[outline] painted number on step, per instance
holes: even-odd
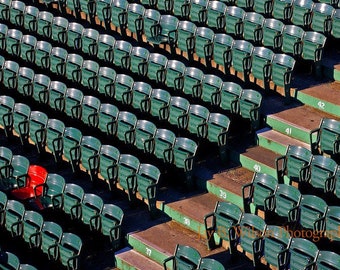
[[[184,224],[188,226],[190,226],[190,219],[186,217],[184,217]]]
[[[317,104],[320,109],[324,110],[325,108],[325,103],[321,101],[320,100]]]
[[[287,128],[286,127],[285,132],[287,135],[291,135],[292,133],[292,129],[291,128]]]
[[[225,191],[221,190],[219,190],[219,197],[225,199],[226,199],[227,195]]]
[[[261,166],[259,164],[255,164],[253,167],[254,171],[257,172],[261,172]]]
[[[152,250],[151,249],[146,247],[146,255],[150,257],[151,257]]]

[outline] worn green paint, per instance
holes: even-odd
[[[128,244],[132,246],[134,250],[135,250],[145,256],[155,261],[160,264],[163,264],[163,262],[167,257],[168,259],[168,255],[145,243],[134,237],[132,233],[127,236],[128,240]]]
[[[258,141],[258,145],[264,148],[268,149],[272,151],[280,154],[283,155],[286,153],[287,146],[283,144],[276,141],[269,140],[268,138],[262,136],[260,132],[259,134],[257,134]]]
[[[258,161],[241,154],[240,157],[240,161],[243,167],[252,171],[257,172],[268,174],[273,176],[276,177],[276,169],[273,167],[271,167]]]

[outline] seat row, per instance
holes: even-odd
[[[82,239],[77,235],[70,232],[64,232],[60,225],[51,221],[45,221],[42,215],[35,211],[30,210],[26,210],[24,204],[16,200],[7,199],[7,197],[5,193],[0,192],[0,212],[2,217],[1,227],[5,229],[14,238],[22,238],[24,242],[28,244],[30,248],[35,248],[40,249],[43,253],[47,255],[50,261],[57,261],[69,269],[78,269],[78,262],[82,247]]]
[[[181,90],[192,95],[194,91],[191,86],[182,84],[183,78],[178,79],[175,81],[167,79],[165,70],[171,70],[175,77],[183,76],[185,72],[185,65],[178,61],[171,65],[166,69],[168,59],[164,56],[155,57],[153,53],[151,58],[149,51],[142,47],[134,47],[128,42],[122,40],[116,41],[112,35],[100,34],[94,29],[85,29],[81,24],[73,22],[69,23],[64,17],[54,17],[50,12],[35,10],[38,14],[42,13],[41,18],[37,20],[32,20],[23,25],[24,28],[37,33],[42,36],[68,46],[76,50],[80,49],[86,54],[93,56],[97,56],[99,59],[131,71],[142,76],[146,76],[155,81],[164,84],[173,89],[177,90]],[[215,61],[226,69],[228,73],[231,65],[239,72],[244,72],[246,80],[254,65],[252,72],[255,78],[265,80],[266,84],[271,80],[278,86],[285,86],[289,89],[290,79],[290,74],[294,68],[295,60],[287,54],[274,54],[271,50],[260,47],[254,47],[250,42],[238,40],[235,41],[231,36],[224,34],[220,34],[215,38],[214,32],[210,29],[204,27],[200,27],[198,32],[195,25],[189,22],[184,22],[182,32],[178,31],[178,47],[184,51],[194,52],[196,47],[196,53],[201,58],[205,59],[208,52],[211,58],[215,53]],[[37,39],[26,36],[22,42],[26,43],[26,55],[21,56],[25,59],[30,60],[35,55],[34,48],[36,48]],[[44,44],[45,50],[53,50]],[[231,57],[232,46],[235,57]],[[2,30],[5,36],[6,29]],[[305,46],[306,52],[310,49]],[[37,24],[34,28],[30,25]],[[242,65],[244,60],[247,65]],[[40,43],[38,47],[44,46]],[[314,61],[314,54],[310,53],[313,57]],[[170,63],[175,61],[170,59]],[[215,50],[211,49],[216,46]]]
[[[173,255],[165,259],[163,263],[164,270],[171,269],[175,269],[180,267],[184,268],[188,267],[194,270],[224,270],[225,268],[220,262],[214,259],[208,258],[202,258],[199,252],[194,248],[190,246],[177,244]]]
[[[29,264],[24,264],[20,263],[20,258],[19,260],[18,256],[13,253],[0,249],[0,268],[3,269],[23,270],[36,270],[38,269]]]
[[[8,164],[4,165],[0,168],[1,176],[1,190],[13,196],[16,200],[28,202],[32,207],[38,211],[46,209],[60,209],[72,219],[79,220],[93,231],[99,232],[104,236],[109,237],[111,244],[115,247],[119,246],[121,239],[121,227],[124,214],[120,207],[113,204],[105,204],[100,196],[84,192],[83,188],[78,185],[71,183],[66,184],[65,180],[61,175],[47,172],[43,167],[36,165],[31,165],[25,156],[17,155],[13,155],[11,160],[6,160]],[[7,159],[10,154],[10,150],[2,146],[0,149],[1,154],[5,153]],[[16,178],[20,178],[22,182],[18,182]],[[5,200],[4,194],[1,196]],[[7,171],[10,167],[10,172]]]
[[[259,265],[262,257],[265,259],[266,263],[279,269],[307,269],[304,267],[327,265],[327,269],[338,268],[340,255],[334,252],[330,251],[319,250],[315,242],[319,241],[326,236],[331,241],[339,241],[337,234],[337,229],[340,222],[338,218],[340,207],[332,206],[328,208],[321,218],[326,220],[325,231],[315,230],[317,231],[310,230],[308,234],[306,229],[290,229],[286,227],[274,225],[268,225],[262,218],[255,214],[245,213],[236,205],[228,202],[217,202],[214,212],[207,214],[204,219],[207,237],[208,248],[213,248],[217,245],[221,245],[223,241],[229,242],[229,251],[232,255],[236,251],[238,244],[246,252],[252,255],[253,262],[255,267]],[[312,219],[317,220],[319,216],[316,212],[312,213],[312,208],[315,204],[309,205],[318,197],[310,195],[303,195],[301,204],[305,205],[301,211],[301,218],[305,219],[304,222],[309,222],[308,219]],[[217,234],[220,240],[216,243],[213,234]]]

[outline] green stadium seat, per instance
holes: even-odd
[[[340,37],[340,28],[336,26],[340,25],[340,8],[338,8],[337,10],[336,8],[333,18],[333,23],[332,32],[331,32],[333,37],[337,39],[339,39]]]
[[[216,245],[221,245],[223,240],[229,242],[229,251],[231,255],[236,251],[236,247],[238,239],[237,227],[241,219],[243,213],[241,209],[236,205],[230,202],[217,201],[214,211],[204,216],[204,221],[207,239],[208,250],[215,249]],[[216,234],[219,236],[220,240],[218,244],[215,241],[214,234]]]
[[[37,42],[37,38],[31,35],[23,35],[20,45],[20,56],[24,61],[29,63],[31,64],[35,63],[35,49]]]
[[[188,121],[187,126],[188,131],[192,134],[195,134],[199,139],[203,139],[207,138],[208,134],[208,124],[207,124],[210,114],[209,110],[205,107],[201,105],[195,104],[191,104],[189,107],[189,117]]]
[[[25,208],[24,204],[16,200],[8,200],[6,206],[6,217],[4,226],[6,230],[10,233],[12,237],[15,237],[22,236],[23,232],[23,220],[25,213]]]
[[[16,103],[14,107],[13,114],[13,129],[17,135],[20,139],[22,145],[24,145],[28,143],[29,135],[29,119],[31,111],[30,107],[28,105],[21,103]]]
[[[65,76],[66,68],[66,63],[68,54],[67,50],[64,49],[60,47],[53,47],[50,56],[50,61],[51,65],[50,66],[50,71],[53,73],[61,76]]]
[[[288,102],[291,96],[290,91],[290,85],[293,71],[294,71],[295,62],[296,62],[294,58],[288,55],[284,54],[275,54],[274,57],[272,64],[272,80],[275,85],[281,87],[285,88],[284,89],[285,97]]]
[[[67,31],[67,43],[68,47],[69,47],[76,50],[81,50],[82,48],[82,35],[84,31],[84,26],[76,22],[72,22],[70,23],[69,23]]]
[[[290,260],[289,265],[290,269],[295,270],[301,269],[305,269],[307,267],[311,264],[315,263],[319,251],[315,243],[306,239],[302,238],[292,238],[289,248],[289,256]]]
[[[0,169],[4,166],[11,164],[11,159],[12,161],[13,154],[11,149],[4,146],[0,146]]]
[[[130,55],[132,50],[132,46],[131,43],[128,42],[123,40],[118,40],[115,42],[114,49],[114,62],[115,66],[122,68],[125,70],[129,70],[130,68],[131,61],[130,60]]]
[[[99,68],[98,77],[98,92],[103,95],[109,97],[113,97],[115,92],[115,85],[114,85],[116,77],[116,72],[114,69],[107,67],[101,67]]]
[[[137,46],[133,46],[132,49],[130,56],[130,69],[133,73],[144,77],[147,75],[148,63],[149,56],[149,52],[146,48]]]
[[[219,106],[224,110],[228,111],[232,113],[237,113],[238,109],[238,100],[240,97],[243,91],[242,87],[238,84],[233,82],[223,82],[221,90],[221,101]]]
[[[17,81],[18,81],[16,90],[22,95],[24,96],[31,97],[33,94],[33,84],[34,76],[35,74],[33,69],[25,67],[20,67],[17,76]]]
[[[265,47],[269,47],[275,51],[280,51],[282,47],[283,38],[282,35],[285,25],[284,23],[277,19],[271,18],[266,18],[264,22],[263,29],[263,38],[262,42]]]
[[[161,54],[155,53],[150,53],[148,61],[147,76],[150,79],[157,82],[158,83],[164,84],[164,83],[166,79],[166,66],[168,61],[167,57]]]
[[[85,225],[89,226],[91,230],[100,231],[101,229],[100,218],[100,214],[104,205],[104,203],[101,197],[95,194],[91,193],[86,193],[81,203],[81,210],[82,214],[81,216],[81,220]]]
[[[108,63],[113,63],[114,56],[113,52],[116,40],[113,36],[106,34],[100,34],[98,40],[98,50],[97,55],[98,59],[102,60]]]
[[[175,49],[177,42],[178,37],[177,30],[179,22],[178,18],[172,15],[165,14],[160,17],[159,23],[154,26],[151,27],[151,37],[147,37],[148,42],[158,46],[162,44],[163,44],[165,48],[168,44],[172,53],[175,53]]]
[[[97,179],[99,171],[100,162],[99,157],[99,153],[101,148],[101,144],[100,140],[92,136],[83,136],[80,144],[81,154],[81,164],[90,175],[91,179],[91,181],[95,181]]]
[[[8,21],[10,17],[10,9],[12,0],[2,0],[0,4],[0,19],[6,21]]]
[[[328,4],[324,3],[315,3],[313,7],[312,13],[313,13],[311,25],[311,30],[316,31],[328,36],[331,34],[332,28],[332,22],[335,11],[335,8]]]
[[[120,150],[115,147],[111,145],[102,145],[100,151],[99,155],[100,157],[100,166],[99,171],[100,175],[108,185],[110,191],[112,191],[117,181],[118,177],[118,162],[120,155]]]
[[[285,155],[281,156],[276,159],[277,178],[280,183],[284,183],[284,175],[287,175],[290,181],[288,182],[306,182],[308,176],[310,164],[312,159],[312,155],[311,151],[304,148],[300,146],[288,145]]]
[[[191,0],[190,3],[190,13],[189,18],[191,22],[198,23],[199,25],[203,25],[206,24],[207,20],[207,12],[208,0]]]
[[[146,153],[153,154],[155,145],[154,140],[155,135],[157,130],[157,128],[155,124],[149,121],[145,120],[138,120],[136,126],[135,133],[136,135],[135,146]]]
[[[320,250],[317,257],[316,264],[317,269],[325,269],[323,270],[332,269],[336,269],[340,267],[340,255],[337,253],[330,251],[324,250]]]
[[[139,4],[135,3],[131,3],[128,5],[127,14],[127,29],[131,32],[132,36],[135,34],[138,41],[139,40],[143,37],[142,36],[144,29],[144,19],[143,17],[145,12],[145,8],[143,5],[143,3]]]
[[[176,267],[179,269],[196,269],[199,265],[201,258],[201,256],[199,252],[194,248],[190,246],[186,246],[178,244],[177,245],[175,250],[174,255],[173,255],[165,259],[163,262],[164,269],[168,269]]]
[[[82,114],[81,116],[82,122],[91,127],[93,127],[97,128],[99,123],[99,112],[101,104],[100,100],[97,98],[93,96],[84,96],[84,98],[82,104]]]
[[[165,11],[169,10],[171,5],[170,4],[171,2],[173,7],[172,9],[174,15],[182,19],[189,19],[191,4],[190,6],[191,2],[190,0],[183,0],[171,1],[173,0],[167,1],[165,0],[164,2],[169,4],[169,8],[166,8]],[[160,4],[158,2],[158,9],[160,10],[164,10],[159,7]]]
[[[157,129],[155,136],[155,146],[154,155],[159,159],[160,159],[166,163],[172,164],[173,162],[173,148],[176,140],[176,136],[171,130],[165,129]]]
[[[237,6],[245,10],[246,11],[252,11],[254,8],[254,2],[256,1],[252,0],[237,0],[236,2],[236,6]]]
[[[37,66],[46,70],[49,70],[50,68],[51,63],[50,62],[50,56],[52,49],[52,45],[48,42],[41,40],[37,42],[35,49],[35,63]]]
[[[156,9],[158,1],[159,0],[140,0],[140,2],[141,4],[150,8]]]
[[[38,18],[39,10],[37,7],[33,6],[26,6],[24,16],[24,28],[30,32],[32,33],[36,33],[38,28]]]
[[[327,212],[325,220],[325,234],[327,238],[331,241],[334,241],[335,243],[339,243],[340,239],[338,232],[338,230],[340,223],[340,207],[338,206],[329,206]]]
[[[254,82],[257,82],[257,79],[261,80],[264,84],[264,88],[266,89],[270,89],[270,83],[272,76],[272,62],[275,54],[272,50],[265,47],[255,47],[253,52],[252,59],[252,68],[251,72],[254,77]]]
[[[64,131],[63,138],[63,155],[67,161],[71,164],[73,172],[77,171],[80,161],[81,156],[80,149],[80,143],[82,138],[82,134],[81,131],[75,128],[71,127],[66,127]]]
[[[115,85],[115,97],[114,95],[115,100],[125,105],[131,105],[132,101],[132,95],[133,97],[132,89],[134,84],[134,80],[131,76],[123,74],[119,74],[116,76]]]
[[[43,37],[49,39],[51,39],[52,35],[52,27],[53,19],[54,17],[52,13],[47,11],[39,11],[38,17],[37,20],[37,34],[38,34]]]
[[[258,0],[254,0],[253,10],[257,13],[259,13],[266,17],[272,17],[273,7],[274,1],[276,0],[268,0],[264,1]]]
[[[71,183],[67,183],[63,194],[63,198],[62,211],[73,219],[80,219],[81,215],[81,203],[84,197],[85,193],[82,187],[76,184]]]
[[[99,33],[98,31],[92,28],[84,28],[84,29],[81,36],[82,48],[82,52],[90,56],[97,56],[98,51],[98,47]]]
[[[170,60],[167,62],[166,71],[166,78],[165,82],[166,86],[173,90],[182,92],[183,91],[184,83],[184,75],[186,68],[186,67],[184,63],[177,60]]]
[[[276,178],[268,174],[261,173],[255,172],[251,181],[251,183],[242,186],[243,208],[245,213],[250,213],[251,211],[250,205],[253,204],[255,207],[255,214],[258,214],[258,210],[266,211],[273,208],[274,202],[274,195],[278,186],[278,182]]]
[[[313,11],[314,3],[312,0],[294,0],[293,3],[293,10],[292,14],[291,21],[294,25],[297,25],[302,27],[309,28],[311,24],[313,15]]]
[[[156,117],[160,120],[168,120],[169,117],[170,103],[171,96],[170,93],[164,90],[160,89],[153,89],[151,95],[150,111],[151,115]]]
[[[289,262],[288,253],[288,249],[290,244],[291,238],[289,232],[283,227],[272,225],[268,225],[265,232],[264,239],[264,256],[266,263],[278,269],[283,269],[287,267]]]
[[[209,74],[205,74],[202,83],[202,90],[201,99],[205,102],[209,103],[212,105],[217,106],[220,104],[221,98],[221,89],[223,84],[223,80],[219,77],[217,75]]]
[[[170,100],[169,112],[169,116],[168,121],[170,124],[175,126],[181,129],[185,129],[188,127],[189,117],[190,102],[186,99],[178,96],[172,96]]]
[[[97,10],[96,9],[96,0],[90,0],[86,1],[80,0],[80,8],[81,12],[85,13],[86,16],[86,20],[90,20],[91,23],[96,15]]]
[[[273,4],[273,17],[276,19],[289,23],[291,22],[291,20],[293,12],[293,0],[275,0]]]
[[[160,170],[155,166],[150,164],[142,163],[141,163],[137,172],[136,176],[137,186],[137,190],[138,194],[142,197],[143,200],[145,200],[148,206],[148,209],[153,217],[156,213],[157,209],[156,205],[156,201],[157,185],[160,178],[161,174]]]
[[[7,137],[12,134],[13,126],[13,112],[15,104],[15,102],[13,98],[9,96],[6,96],[2,95],[0,99],[0,114],[1,120],[0,125],[3,130],[4,128],[4,130],[6,137]]]
[[[197,28],[197,27],[193,22],[189,21],[180,21],[178,25],[177,32],[177,42],[176,47],[181,50],[182,56],[184,52],[185,53],[189,56],[188,57],[189,60],[193,60],[193,55],[195,51],[195,47],[196,41],[195,35]],[[178,2],[180,1],[176,1],[176,3]]]
[[[32,97],[38,102],[42,104],[48,104],[49,99],[48,90],[50,86],[51,81],[50,77],[47,76],[43,74],[36,74],[34,75],[33,84],[33,90]]]
[[[244,39],[250,41],[254,44],[262,45],[263,33],[263,27],[265,20],[264,16],[258,13],[254,12],[247,12],[244,18],[244,24],[243,22],[244,31],[243,36],[244,34]]]
[[[100,67],[100,65],[96,62],[92,60],[84,60],[81,69],[81,85],[91,90],[92,91],[97,91],[98,87],[98,75]]]
[[[202,94],[202,83],[205,75],[202,70],[194,67],[187,67],[184,74],[184,81],[183,90],[184,94],[186,94],[196,98],[201,98]]]
[[[206,23],[210,28],[215,29],[218,31],[224,30],[226,25],[225,26],[226,21],[225,16],[227,9],[227,5],[224,3],[220,1],[208,1],[207,10],[207,21]]]
[[[205,64],[209,67],[211,65],[211,61],[213,56],[213,46],[214,38],[215,34],[212,29],[205,27],[198,27],[196,33],[195,32],[196,39],[196,43],[195,52],[198,57],[205,60]]]
[[[133,145],[135,141],[135,130],[137,122],[138,119],[137,119],[136,115],[127,111],[120,111],[118,115],[117,123],[118,123],[117,127],[117,131],[116,135],[120,141],[124,142],[125,144],[129,144]]]
[[[160,12],[158,10],[152,9],[146,9],[143,16],[144,32],[144,34],[147,40],[153,36],[153,29],[155,26],[156,28],[159,23],[161,16]]]
[[[17,62],[12,61],[8,60],[9,61],[5,61],[2,71],[2,82],[4,86],[10,89],[16,89],[18,86],[18,80],[19,66]]]
[[[40,234],[44,221],[44,219],[42,215],[36,211],[26,210],[23,219],[23,234],[22,234],[24,241],[28,244],[30,248],[36,248],[40,246]]]
[[[9,252],[1,251],[0,254],[0,268],[3,269],[13,269],[18,270],[20,266],[20,261],[18,257],[18,256],[13,253]]]
[[[132,106],[142,112],[150,113],[151,99],[151,94],[153,90],[152,86],[147,83],[143,82],[135,82],[132,89]]]
[[[11,4],[9,12],[10,12],[10,22],[14,25],[19,27],[23,27],[24,21],[24,15],[26,6],[24,2],[20,1],[11,1]]]
[[[81,12],[80,5],[80,0],[66,0],[66,4],[67,8],[71,10],[73,15],[75,15],[77,18],[80,14],[80,10]]]
[[[235,40],[235,41],[232,48],[232,66],[235,71],[235,75],[239,72],[243,73],[243,77],[245,82],[249,82],[249,76],[251,71],[252,65],[252,59],[253,55],[254,47],[249,41],[243,40]]]
[[[312,185],[311,186],[324,192],[325,193],[333,193],[335,189],[335,184],[336,178],[335,178],[337,170],[337,165],[336,161],[328,157],[320,155],[313,155],[310,167],[308,182]]]
[[[336,155],[340,153],[340,137],[339,139],[340,131],[340,121],[333,119],[327,118],[323,118],[320,122],[319,127],[310,131],[310,141],[311,149],[313,154],[322,154],[324,153],[332,156]]]
[[[115,136],[116,135],[117,127],[117,123],[119,111],[117,107],[111,104],[105,103],[101,104],[99,112],[99,121],[98,128],[107,135],[111,136]]]
[[[58,250],[58,245],[61,239],[63,232],[63,231],[62,227],[58,224],[54,222],[50,221],[44,221],[41,231],[41,243],[40,250],[48,256],[49,260],[53,261],[57,260],[59,255]]]
[[[215,34],[214,40],[213,51],[213,59],[217,66],[217,67],[222,66],[225,74],[229,74],[232,61],[232,47],[234,43],[234,40],[232,36],[222,33],[217,33],[219,34]]]
[[[299,190],[295,187],[291,185],[281,184],[279,184],[276,191],[274,195],[274,209],[272,209],[279,217],[283,217],[289,224],[293,224],[297,222],[298,216],[299,207],[301,199],[301,194]]]
[[[6,51],[11,55],[19,57],[20,55],[20,50],[21,46],[20,45],[22,38],[23,35],[21,31],[16,29],[8,29],[6,37]]]
[[[98,17],[99,21],[104,22],[104,25],[106,29],[110,29],[110,27],[112,16],[112,11],[111,9],[113,0],[97,0],[96,3],[97,19]]]
[[[118,163],[118,182],[122,189],[128,193],[128,197],[129,201],[133,201],[134,200],[137,187],[137,177],[136,175],[138,171],[140,164],[140,162],[138,158],[132,155],[128,154],[121,154]]]
[[[241,7],[235,6],[230,6],[227,8],[226,17],[226,27],[225,31],[227,34],[231,34],[234,38],[239,38],[243,37],[244,28],[243,24],[246,13]]]
[[[81,253],[82,245],[82,241],[80,237],[73,233],[68,233],[64,232],[61,239],[59,245],[58,243],[59,256],[60,262],[69,269],[78,269],[80,253]]]
[[[47,148],[53,155],[55,162],[60,162],[62,158],[63,150],[63,136],[65,129],[65,124],[61,121],[57,119],[51,119],[51,117],[48,121],[46,131],[46,144]]]
[[[36,198],[34,198],[29,202],[33,209],[41,210],[50,209],[61,209],[62,205],[62,201],[63,199],[62,197],[65,189],[66,183],[64,177],[58,174],[53,173],[49,173],[45,182],[41,185],[43,189],[42,195],[41,193],[40,196],[36,196]]]
[[[100,214],[101,220],[101,233],[105,236],[109,236],[112,247],[116,250],[117,250],[120,245],[122,232],[121,234],[121,231],[122,223],[124,216],[124,214],[123,210],[119,207],[113,204],[104,204],[104,206]]]
[[[51,28],[52,26],[52,32],[51,37],[52,39],[60,44],[66,45],[67,43],[67,34],[69,23],[69,22],[66,18],[62,17],[58,16],[60,17],[54,17],[52,23]]]
[[[301,228],[308,229],[312,230],[316,232],[320,232],[324,231],[325,225],[325,219],[327,212],[328,206],[326,202],[321,198],[317,196],[313,195],[302,195],[302,196],[299,208],[299,224]]]
[[[48,93],[49,95],[49,101],[48,105],[53,109],[57,111],[64,112],[65,106],[65,98],[67,87],[65,84],[59,81],[52,81],[50,85]]]
[[[202,258],[198,267],[198,270],[223,270],[225,269],[223,265],[223,264],[216,260],[211,258]]]
[[[31,111],[29,119],[29,134],[30,138],[36,146],[39,153],[43,153],[45,151],[46,141],[47,126],[48,120],[48,116],[44,113],[40,111]]]
[[[66,115],[74,119],[76,119],[80,120],[82,111],[81,112],[82,107],[81,107],[83,100],[84,96],[82,91],[78,89],[74,88],[67,88],[67,90],[65,96],[65,111]]]
[[[253,264],[256,268],[260,262],[263,253],[264,247],[264,237],[267,226],[265,222],[261,217],[254,214],[244,213],[240,221],[240,246],[242,247],[243,251],[252,254]]]
[[[250,119],[251,127],[252,130],[257,130],[260,126],[260,117],[262,102],[262,94],[257,91],[250,89],[244,89],[241,94],[240,98],[238,99],[239,113],[244,119]]]
[[[116,27],[116,31],[118,27],[119,28],[121,33],[124,34],[125,34],[127,26],[127,11],[129,3],[127,0],[115,0],[117,1],[112,1],[111,12],[112,13],[111,20],[112,24]]]
[[[5,192],[0,191],[0,226],[2,227],[4,225],[5,219],[5,211],[8,199],[8,198]]]
[[[156,0],[155,3],[155,8],[160,11],[166,13],[170,13],[172,14],[174,10],[175,1],[173,0]],[[173,14],[177,17],[181,17],[181,15]],[[178,3],[179,6],[182,3]]]
[[[6,41],[7,37],[8,27],[6,24],[2,24],[1,22],[0,27],[0,49],[2,50],[6,50]]]

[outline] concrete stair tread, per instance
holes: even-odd
[[[241,154],[246,157],[257,161],[269,167],[271,167],[275,168],[275,159],[281,155],[270,150],[260,146],[256,146],[247,149],[246,152],[242,153]]]
[[[135,269],[141,270],[145,270],[147,265],[147,270],[162,270],[163,268],[164,267],[149,258],[134,250],[129,248],[126,248],[116,252],[115,256],[117,261],[119,261],[118,263],[120,267],[125,267],[122,264],[135,267],[133,268]],[[124,269],[126,268],[121,268]]]
[[[324,83],[311,87],[305,89],[301,89],[298,91],[301,91],[306,94],[313,96],[321,100],[327,101],[334,104],[340,105],[340,82],[334,81],[332,82]]]
[[[262,137],[268,140],[269,141],[277,142],[277,143],[288,146],[288,145],[292,145],[301,146],[305,148],[310,150],[310,145],[301,141],[290,137],[275,130],[269,128],[265,128],[258,131],[257,132],[257,136]]]

